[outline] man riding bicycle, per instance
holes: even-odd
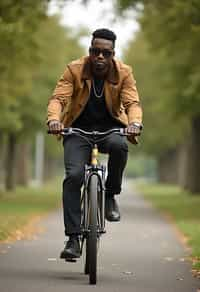
[[[107,29],[99,29],[93,32],[91,44],[89,51],[89,56],[85,56],[68,64],[63,74],[57,84],[52,96],[49,100],[48,107],[48,114],[47,123],[50,131],[55,134],[59,134],[62,129],[69,126],[79,128],[88,131],[104,131],[114,128],[127,128],[127,133],[131,134],[128,138],[133,144],[137,144],[137,137],[140,133],[142,129],[142,111],[135,82],[131,68],[120,61],[114,58],[115,53],[114,49],[115,45],[116,35],[111,31]],[[80,202],[81,187],[84,179],[84,166],[89,162],[91,147],[82,137],[71,135],[63,138],[64,153],[65,177],[63,184],[63,202],[65,235],[70,237],[60,255],[61,258],[76,258],[80,257],[80,246],[79,242],[81,213]],[[120,214],[115,195],[120,194],[122,181],[123,172],[127,161],[128,149],[126,138],[114,133],[98,144],[99,151],[103,153],[108,153],[109,157],[108,162],[108,173],[106,184],[105,216],[108,221],[120,221]]]

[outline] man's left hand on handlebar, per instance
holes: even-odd
[[[129,124],[126,129],[126,133],[131,135],[131,134],[136,136],[140,136],[141,132],[143,128],[143,125],[140,123],[132,122],[134,123]]]

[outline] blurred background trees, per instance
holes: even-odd
[[[128,48],[124,54],[127,62],[133,66],[141,96],[144,109],[144,123],[145,127],[143,140],[141,150],[152,155],[157,159],[158,171],[160,181],[178,184],[194,193],[200,192],[200,140],[199,136],[200,130],[200,62],[199,54],[200,42],[200,3],[198,0],[186,1],[177,0],[173,1],[143,0],[134,0],[120,1],[117,1],[118,9],[122,14],[125,9],[133,8],[137,10],[140,29],[136,37],[129,44]]]
[[[144,132],[140,140],[140,146],[133,149],[133,162],[127,170],[127,174],[137,176],[148,175],[155,177],[156,168],[158,181],[177,184],[193,193],[200,193],[200,134],[200,60],[199,56],[200,42],[200,2],[196,0],[187,1],[177,0],[172,1],[144,0],[115,0],[118,16],[128,9],[135,9],[140,29],[127,45],[123,53],[123,60],[132,66],[144,109]],[[10,189],[17,184],[25,185],[35,177],[35,145],[41,135],[41,131],[45,133],[45,122],[47,101],[52,92],[57,80],[68,62],[86,53],[80,45],[80,35],[73,35],[69,28],[61,26],[59,16],[51,16],[47,14],[49,2],[44,0],[26,1],[2,0],[0,4],[0,76],[0,118],[0,186]],[[61,145],[54,138],[45,136],[44,162],[44,180],[54,176],[63,166]],[[63,0],[58,3],[68,2]]]
[[[1,185],[7,189],[13,189],[16,183],[26,185],[29,180],[33,178],[34,170],[35,138],[37,131],[46,131],[45,125],[46,109],[48,98],[51,94],[57,80],[63,71],[67,63],[83,54],[83,49],[78,42],[78,37],[73,36],[71,32],[65,27],[61,26],[60,21],[58,16],[50,16],[47,14],[48,2],[39,0],[33,1],[24,1],[2,0],[0,4],[0,53],[1,57],[0,62],[0,99],[1,103],[0,110],[0,179]],[[54,160],[62,155],[56,140],[51,138],[46,138],[45,149],[45,161],[46,177],[52,175],[52,168],[56,171]]]

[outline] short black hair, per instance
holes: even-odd
[[[93,32],[92,35],[93,36],[91,44],[92,42],[93,44],[93,40],[96,38],[101,38],[105,39],[110,40],[113,42],[113,49],[115,46],[115,42],[116,38],[117,38],[115,33],[112,31],[108,29],[104,28],[100,29],[98,29]]]

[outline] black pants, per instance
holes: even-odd
[[[73,135],[64,139],[63,144],[64,148],[65,178],[63,184],[63,203],[64,215],[65,235],[76,234],[74,233],[80,234],[80,219],[81,215],[80,206],[80,191],[84,178],[84,165],[90,161],[91,147],[84,139],[75,135]],[[125,166],[127,161],[128,151],[128,147],[126,142],[126,138],[114,133],[98,144],[99,151],[102,153],[109,153],[108,166],[108,175],[106,181],[106,195],[119,194],[121,190],[122,177]]]

